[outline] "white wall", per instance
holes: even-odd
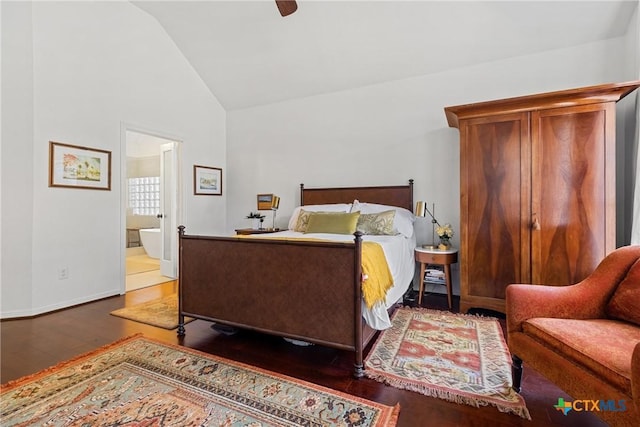
[[[1,27],[2,47],[2,129],[1,138],[2,162],[0,166],[2,210],[0,260],[1,307],[3,312],[11,307],[23,309],[31,306],[31,292],[32,272],[31,265],[32,249],[33,183],[33,70],[31,4],[20,2],[1,2],[2,15]]]
[[[182,162],[184,222],[192,232],[217,233],[225,227],[225,197],[194,197],[192,186],[192,164],[197,163],[226,168],[225,131],[226,113],[158,23],[144,12],[127,2],[36,2],[30,14],[28,4],[2,2],[2,51],[3,77],[3,123],[14,122],[9,130],[3,129],[2,208],[2,317],[31,315],[119,293],[123,287],[123,266],[120,260],[125,226],[121,222],[121,165],[123,153],[121,147],[121,126],[129,124],[179,138],[183,141]],[[98,148],[112,151],[112,191],[48,188],[48,145],[50,140]],[[58,281],[58,268],[68,268],[69,279]],[[5,50],[6,39],[14,45]],[[6,154],[10,149],[13,159],[7,159]]]
[[[440,222],[451,222],[455,230],[454,245],[459,245],[459,134],[457,129],[448,128],[443,109],[448,106],[617,81],[624,78],[621,68],[624,56],[624,39],[619,38],[602,42],[488,63],[446,72],[254,108],[228,112],[228,227],[249,226],[244,218],[251,209],[255,209],[255,194],[260,193],[274,193],[281,196],[278,226],[286,226],[290,211],[299,203],[299,182],[309,186],[341,186],[403,184],[410,178],[415,179],[415,199],[436,203],[436,216]],[[418,230],[419,243],[432,240],[426,220]]]
[[[247,224],[243,217],[255,206],[255,194],[260,193],[276,193],[282,197],[278,225],[286,225],[286,216],[299,202],[299,182],[310,186],[403,184],[410,178],[415,178],[415,199],[435,202],[439,221],[451,222],[459,230],[459,155],[458,130],[448,128],[443,109],[447,106],[616,81],[624,77],[619,68],[623,57],[623,39],[613,39],[608,41],[479,65],[447,72],[247,109],[228,112],[228,145],[229,191],[228,229]]]

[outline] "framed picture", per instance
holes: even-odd
[[[59,187],[102,190],[111,190],[111,152],[109,151],[85,147],[50,141],[49,148],[49,187]]]
[[[271,210],[274,195],[272,194],[258,194],[257,197],[257,210]]]
[[[194,165],[194,195],[222,195],[222,169],[213,167]]]

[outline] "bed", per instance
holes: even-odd
[[[401,299],[413,280],[415,238],[412,225],[409,231],[406,221],[399,222],[400,215],[412,217],[413,195],[413,179],[407,185],[367,187],[307,188],[300,184],[300,207],[292,215],[292,221],[302,210],[323,212],[323,207],[345,205],[348,212],[397,208],[394,225],[400,224],[402,233],[394,228],[396,236],[364,234],[358,231],[352,235],[320,233],[301,233],[297,230],[248,236],[214,236],[188,235],[184,226],[179,226],[179,337],[185,334],[184,320],[186,316],[211,321],[219,324],[281,336],[287,339],[354,351],[354,377],[363,377],[363,350],[379,330],[390,327],[389,314]],[[370,308],[363,296],[363,249],[371,241],[377,242],[386,256],[394,283],[382,300]]]

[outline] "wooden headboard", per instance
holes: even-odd
[[[395,186],[344,187],[330,188],[304,188],[304,184],[300,184],[300,195],[301,205],[331,204],[336,203],[351,203],[356,199],[363,203],[365,202],[402,207],[413,212],[413,179],[410,179],[407,185]]]

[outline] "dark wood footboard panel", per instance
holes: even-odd
[[[361,274],[361,241],[359,236],[351,243],[276,240],[272,239],[195,236],[186,235],[181,227],[180,240],[180,261],[179,284],[181,325],[184,315],[329,346],[362,352]]]

